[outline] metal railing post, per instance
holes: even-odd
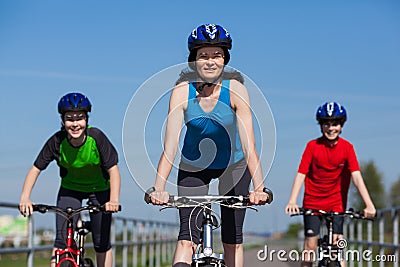
[[[136,230],[137,228],[137,223],[135,220],[132,225],[132,240],[134,244],[132,248],[132,265],[133,267],[137,267],[138,263],[138,244],[137,246],[138,238],[138,231]]]
[[[358,247],[358,251],[361,252],[362,252],[363,248],[362,241],[363,240],[362,235],[362,229],[363,231],[362,223],[363,222],[359,221],[357,223],[357,235]],[[362,258],[359,262],[358,266],[361,267],[363,266],[363,260]]]
[[[28,248],[30,249],[28,253],[27,254],[27,266],[29,267],[33,267],[34,253],[33,247],[34,245],[33,241],[34,239],[34,221],[32,216],[29,216],[28,219]]]
[[[393,245],[397,246],[399,243],[399,209],[395,210],[395,208],[392,212],[393,232]],[[394,248],[394,255],[395,259],[393,265],[394,267],[398,267],[399,265],[399,249]]]
[[[147,236],[148,228],[146,223],[142,223],[143,228],[144,228],[141,234],[141,265],[144,266],[148,266],[146,265],[147,255]]]
[[[153,244],[154,238],[154,223],[150,223],[149,228],[150,228],[149,237],[149,267],[154,267],[154,242]]]
[[[354,227],[355,229],[355,223],[351,221],[349,224],[349,238],[350,240],[354,240],[355,231]],[[354,267],[354,262],[352,259],[349,263],[350,267]],[[350,250],[354,250],[354,244],[352,243],[350,243]]]
[[[385,223],[384,220],[384,216],[380,216],[382,217],[379,217],[378,226],[378,237],[379,241],[378,241],[380,245],[379,244],[378,253],[381,255],[383,255],[384,251],[384,248],[382,244],[384,243],[384,235],[385,235],[384,231],[384,227]],[[384,267],[384,262],[382,261],[378,263],[380,267]]]
[[[368,221],[367,224],[367,240],[369,244],[368,245],[368,250],[372,252],[372,234],[373,236],[372,229],[372,223],[373,223],[372,221]],[[368,261],[367,265],[369,266],[367,267],[372,267],[372,263],[373,263],[372,261]]]
[[[161,262],[164,263],[167,261],[167,245],[168,247],[167,240],[167,236],[166,231],[169,231],[168,230],[167,225],[163,225],[161,230],[160,232],[161,232],[160,238],[163,240],[161,247]],[[164,231],[162,231],[162,229],[165,229],[165,231]]]
[[[155,265],[156,267],[160,267],[161,265],[161,251],[160,242],[157,242],[155,245]],[[161,240],[161,228],[160,223],[156,223],[155,226],[155,240]]]
[[[122,252],[122,265],[123,267],[127,267],[128,265],[128,247],[125,245],[123,245]],[[128,233],[127,224],[127,220],[125,219],[123,219],[123,234],[122,238],[123,244],[126,244],[128,239]]]

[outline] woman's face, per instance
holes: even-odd
[[[199,49],[198,49],[196,57],[196,69],[198,73],[202,78],[208,82],[214,82],[221,74],[224,68],[224,52],[222,48],[218,47],[204,47]]]
[[[65,129],[67,131],[68,135],[74,139],[77,139],[81,137],[85,131],[85,130],[87,126],[87,116],[85,112],[81,111],[69,111],[64,114],[63,120]]]

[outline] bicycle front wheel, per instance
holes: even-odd
[[[65,260],[61,262],[56,266],[59,267],[73,267],[77,266],[75,263],[75,262],[69,260]]]
[[[318,263],[318,267],[339,267],[341,266],[339,261],[322,261]]]
[[[202,262],[200,263],[192,262],[191,267],[226,267],[226,266],[224,261],[220,261],[216,262]]]

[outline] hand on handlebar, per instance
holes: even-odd
[[[152,203],[154,205],[164,205],[168,203],[170,196],[170,195],[168,192],[164,191],[158,191],[153,187],[149,189],[145,192],[144,201],[148,204]]]
[[[164,191],[156,191],[151,194],[150,195],[151,201],[153,205],[163,205],[168,203],[170,195],[168,192]]]
[[[300,213],[300,209],[298,205],[295,203],[288,203],[285,209],[285,211],[286,213],[291,215],[294,214],[298,214]]]
[[[116,212],[120,211],[120,206],[118,202],[113,201],[109,201],[104,204],[105,211],[110,212]]]
[[[364,214],[364,217],[369,218],[374,218],[376,215],[376,211],[375,207],[367,207],[363,210]]]
[[[21,200],[18,207],[20,212],[24,217],[29,216],[33,214],[33,207],[34,203],[29,199],[27,200]]]
[[[249,197],[250,203],[254,205],[264,205],[269,202],[269,195],[266,193],[262,191],[253,191],[255,192],[250,192]]]

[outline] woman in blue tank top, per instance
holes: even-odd
[[[228,32],[221,25],[207,24],[200,26],[193,30],[188,39],[188,46],[190,53],[188,59],[190,70],[182,72],[171,95],[163,152],[159,162],[156,179],[154,186],[146,192],[150,197],[153,204],[160,205],[167,202],[169,195],[165,190],[166,181],[171,171],[173,162],[177,152],[183,120],[186,128],[178,175],[178,194],[183,195],[204,195],[208,193],[209,185],[212,179],[219,179],[219,195],[250,195],[250,199],[253,204],[260,205],[272,202],[272,195],[269,190],[264,187],[260,163],[256,150],[248,92],[243,83],[243,78],[239,72],[224,72],[225,65],[229,62],[232,40]],[[243,236],[242,232],[245,210],[237,210],[221,207],[222,228],[221,232],[225,255],[226,266],[243,266]],[[189,230],[189,224],[195,225],[195,216],[189,221],[191,209],[180,209],[180,229],[173,266],[190,266],[192,259],[192,243],[199,244],[200,232],[196,229]],[[249,192],[249,184],[253,181],[254,192]]]

